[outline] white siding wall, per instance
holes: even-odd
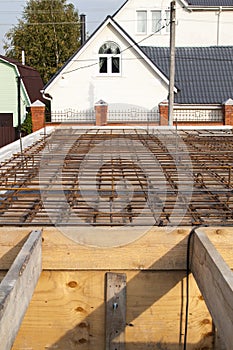
[[[151,109],[158,106],[158,103],[165,99],[167,95],[167,86],[156,73],[146,67],[144,62],[138,58],[134,49],[127,49],[128,43],[119,37],[117,33],[111,25],[107,25],[99,34],[92,43],[86,46],[85,51],[68,66],[61,77],[50,87],[49,92],[53,96],[52,105],[52,111],[63,111],[70,108],[79,110],[83,110],[93,108],[95,103],[101,99],[108,103],[110,107],[112,105],[120,104],[122,109],[127,108],[127,105],[133,105]],[[98,51],[101,45],[108,40],[116,42],[123,51],[122,56],[122,75],[112,77],[106,76],[100,76],[98,73]]]
[[[18,102],[17,81],[17,77],[15,68],[11,65],[0,60],[0,113],[13,113],[13,119],[14,127],[18,126]],[[28,103],[25,95],[24,90],[21,85],[21,117],[22,123],[26,116],[26,107]]]
[[[0,86],[0,112],[3,113],[13,113],[14,126],[18,125],[17,124],[17,89],[15,72],[14,68],[0,61],[0,77],[1,81]]]
[[[228,45],[233,45],[233,38],[232,34],[233,30],[233,11],[223,11],[219,14],[219,10],[213,11],[194,11],[190,12],[183,8],[182,4],[177,0],[177,12],[176,10],[177,23],[176,46],[197,46]],[[148,19],[152,10],[163,10],[163,18],[165,21],[165,11],[169,9],[171,0],[129,0],[127,4],[122,8],[114,18],[129,34],[136,42],[143,41],[140,45],[169,46],[169,32],[163,29],[163,33],[158,33],[145,40],[144,39],[151,34],[151,25],[149,22],[148,29],[149,29],[145,35],[141,34],[137,34],[136,28],[137,20],[136,10],[148,10]]]

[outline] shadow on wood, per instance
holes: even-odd
[[[14,261],[16,256],[17,256],[24,244],[27,240],[30,234],[29,232],[29,234],[24,237],[24,238],[17,242],[17,244],[10,249],[9,248],[9,244],[5,243],[6,245],[6,253],[1,256],[0,257],[0,270],[5,270],[7,271]],[[1,241],[1,251],[3,251],[4,247],[4,242]],[[7,243],[7,238],[6,240]],[[7,233],[6,236],[7,237]]]
[[[175,247],[153,264],[148,270],[132,273],[128,272],[126,291],[127,291],[127,311],[126,324],[122,324],[119,332],[126,332],[126,349],[141,349],[176,350],[180,349],[183,337],[184,297],[184,286],[183,281],[187,272],[183,270],[177,271],[161,271],[161,265],[168,260],[172,261],[174,254],[173,250],[177,250],[187,244],[187,237]],[[104,317],[106,308],[111,308],[115,298],[109,300],[106,306],[103,301],[99,307],[92,306],[92,300],[90,300],[90,309],[93,308],[93,312],[88,312],[85,305],[79,302],[78,282],[77,285],[73,280],[73,288],[77,287],[77,300],[75,310],[78,315],[82,314],[81,322],[77,323],[75,327],[62,336],[58,341],[46,347],[49,350],[71,350],[76,349],[82,346],[82,349],[103,349],[105,341],[105,332]],[[198,337],[202,339],[194,344],[190,345],[189,349],[202,350],[213,349],[214,336],[212,332],[212,323],[210,318],[203,314],[203,321],[202,334]],[[163,298],[167,298],[167,303],[157,307],[156,303]],[[168,297],[170,291],[176,288],[175,299]],[[140,317],[144,313],[144,325],[140,324]],[[176,320],[171,319],[174,315],[172,308],[175,308]],[[166,330],[167,335],[165,340],[162,330]],[[176,333],[175,340],[169,341],[169,337],[173,339]],[[205,304],[200,295],[200,299],[203,305]],[[111,349],[121,349],[113,346]],[[104,281],[104,272],[101,280]],[[104,290],[104,282],[101,286]],[[52,279],[51,275],[46,277]],[[140,336],[143,341],[140,341]],[[96,286],[97,289],[101,287]],[[114,339],[112,343],[114,346]]]

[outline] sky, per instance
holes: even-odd
[[[80,14],[84,13],[86,16],[87,33],[91,34],[106,17],[108,15],[112,15],[126,0],[67,0],[67,3],[73,3],[76,9]],[[4,55],[3,44],[4,36],[7,31],[17,24],[17,20],[21,18],[23,9],[26,4],[27,0],[0,0],[0,54]]]

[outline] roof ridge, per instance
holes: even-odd
[[[24,64],[13,58],[8,57],[3,55],[0,55],[0,59],[2,59],[8,62],[9,63],[16,65],[17,67],[21,67],[25,69],[29,69],[32,70],[37,71],[37,69],[31,66]]]

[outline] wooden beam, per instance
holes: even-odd
[[[127,245],[114,248],[102,248],[100,249],[79,244],[66,237],[59,228],[53,227],[43,227],[43,270],[80,270],[78,271],[89,270],[123,271],[130,270],[157,270],[162,271],[173,270],[186,270],[186,260],[187,238],[191,230],[191,227],[183,227],[175,228],[168,234],[167,227],[154,227],[145,234],[139,239]],[[0,227],[0,258],[1,264],[0,269],[4,270],[8,270],[16,257],[32,228],[26,227]],[[229,266],[233,269],[233,227],[208,227],[202,228]],[[89,227],[83,229],[83,235],[88,234]],[[106,260],[106,256],[111,257]],[[127,230],[124,234],[128,234]],[[34,226],[33,229],[38,229]],[[132,227],[132,230],[136,228]],[[77,259],[77,253],[79,258]]]
[[[1,350],[10,350],[13,344],[20,327],[22,321],[29,304],[42,269],[41,236],[41,231],[32,231],[32,232],[20,251],[8,272],[0,284],[0,328]]]
[[[193,245],[191,261],[191,270],[195,278],[216,326],[220,337],[228,350],[232,350],[233,338],[233,273],[203,231],[199,229],[195,233],[193,239]]]
[[[126,274],[114,273],[107,273],[106,276],[106,326],[106,350],[125,350],[125,338],[126,316]]]

